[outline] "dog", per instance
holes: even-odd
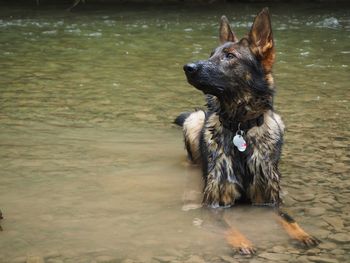
[[[280,222],[290,236],[309,246],[317,245],[319,241],[305,232],[291,217],[279,209],[281,202],[281,174],[278,167],[282,149],[285,126],[280,116],[274,111],[273,102],[275,87],[271,69],[275,60],[275,48],[269,12],[268,8],[264,8],[256,16],[247,36],[239,39],[232,30],[226,17],[222,15],[219,33],[220,44],[211,54],[209,59],[187,64],[183,66],[188,82],[206,95],[207,109],[181,113],[174,122],[183,128],[184,139],[189,161],[201,165],[204,179],[203,204],[212,207],[230,207],[238,203],[246,203],[262,206],[270,206],[278,208],[278,217]],[[226,237],[229,243],[243,254],[251,254],[255,252],[251,242],[231,225]]]

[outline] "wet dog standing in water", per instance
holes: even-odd
[[[226,17],[222,16],[219,34],[221,45],[214,50],[208,60],[185,64],[184,69],[189,83],[206,94],[207,110],[183,113],[174,122],[183,127],[185,143],[189,159],[194,163],[202,164],[204,183],[204,191],[203,204],[213,207],[229,207],[241,202],[257,205],[268,205],[278,208],[281,202],[281,188],[280,183],[281,175],[278,167],[283,141],[284,125],[279,115],[274,112],[273,105],[273,97],[275,89],[272,73],[272,68],[275,58],[275,49],[269,12],[265,7],[256,17],[248,35],[239,40],[232,30]],[[316,245],[318,241],[301,229],[295,221],[289,216],[278,209],[279,220],[290,236],[307,245]],[[253,244],[232,226],[227,235],[228,242],[243,254],[250,254],[254,252]]]

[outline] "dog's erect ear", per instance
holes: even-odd
[[[230,27],[228,19],[223,15],[221,18],[221,20],[219,32],[220,43],[223,44],[226,42],[237,42],[238,40],[238,39]]]
[[[253,52],[262,62],[264,68],[266,72],[270,72],[275,58],[274,44],[271,23],[269,12],[268,8],[264,8],[256,17],[249,33],[249,37],[251,48]]]

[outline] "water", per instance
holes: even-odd
[[[1,223],[4,229],[0,234],[0,262],[23,262],[32,256],[42,257],[48,262],[142,262],[226,262],[231,257],[240,262],[265,262],[273,259],[277,262],[318,262],[319,257],[330,262],[346,262],[350,260],[350,246],[349,111],[350,12],[347,7],[327,5],[271,6],[274,33],[277,47],[277,62],[274,69],[277,88],[276,107],[287,125],[286,139],[281,166],[285,196],[285,207],[305,229],[324,241],[319,247],[306,251],[289,240],[268,209],[241,207],[220,211],[197,208],[201,199],[201,179],[199,170],[187,163],[180,130],[170,123],[178,113],[205,105],[202,95],[186,83],[182,68],[183,63],[206,58],[217,44],[218,19],[223,14],[227,15],[239,37],[244,35],[261,5],[235,5],[224,6],[130,6],[88,7],[65,13],[63,6],[31,8],[16,6],[0,8],[0,150],[0,208],[6,217]],[[220,219],[222,212],[251,239],[258,249],[257,255],[251,259],[235,255],[223,239],[225,229]]]

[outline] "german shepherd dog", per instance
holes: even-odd
[[[277,208],[279,220],[290,236],[309,246],[317,245],[319,241],[305,232],[293,219],[278,208],[281,203],[281,188],[280,183],[281,175],[278,167],[283,141],[284,125],[279,115],[274,112],[273,105],[273,99],[275,88],[272,73],[272,68],[275,58],[275,50],[270,17],[268,9],[264,8],[256,17],[247,36],[239,40],[232,30],[226,17],[221,18],[219,34],[221,45],[212,52],[209,59],[184,65],[184,69],[188,82],[206,95],[207,105],[207,110],[182,113],[174,122],[183,127],[185,145],[190,161],[202,165],[204,184],[204,191],[203,204],[212,207],[229,207],[241,202],[257,205],[272,206]],[[237,230],[231,226],[227,236],[228,242],[242,254],[250,254],[255,252],[251,243]]]

